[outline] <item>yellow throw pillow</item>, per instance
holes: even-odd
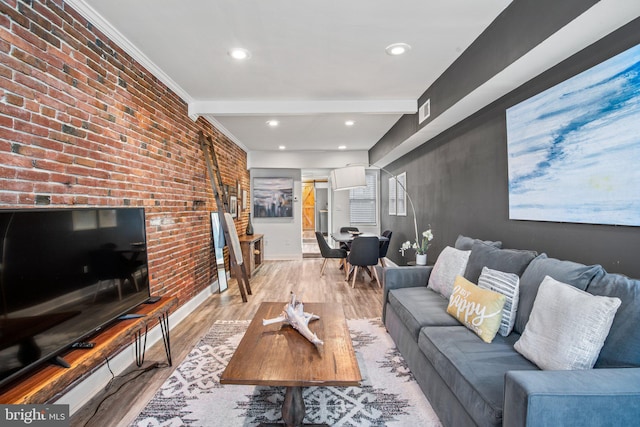
[[[483,341],[490,343],[495,336],[500,326],[503,307],[505,303],[506,297],[499,293],[489,290],[480,288],[476,285],[461,276],[456,276],[453,291],[451,295],[447,311],[451,315],[457,319],[472,331],[476,333]]]

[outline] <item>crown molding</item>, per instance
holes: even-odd
[[[212,116],[203,114],[202,117],[206,120],[219,131],[222,133],[247,154],[250,150],[232,133]]]

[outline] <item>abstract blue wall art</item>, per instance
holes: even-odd
[[[506,113],[507,131],[509,195],[509,219],[636,226],[640,226],[640,44],[551,88],[508,109]]]

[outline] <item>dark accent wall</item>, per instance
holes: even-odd
[[[571,260],[587,264],[602,264],[606,270],[640,278],[640,227],[634,227],[508,220],[508,178],[507,174],[506,109],[623,51],[640,43],[640,17],[520,87],[386,167],[396,174],[407,170],[408,190],[413,197],[418,213],[419,232],[431,224],[435,237],[434,242],[428,253],[432,264],[445,246],[453,245],[459,233],[478,238],[504,241],[504,247],[536,250],[552,257]],[[381,189],[383,204],[381,208],[381,229],[391,229],[395,232],[388,256],[400,265],[413,258],[413,252],[403,259],[398,251],[401,242],[413,238],[411,216],[397,217],[387,215],[388,186],[383,178]],[[448,84],[455,86],[457,80],[451,79]]]

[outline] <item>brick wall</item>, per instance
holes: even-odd
[[[216,210],[201,149],[197,139],[199,130],[213,139],[224,182],[234,187],[237,181],[247,192],[249,188],[246,153],[201,118],[194,122],[188,117],[186,103],[61,0],[29,1],[1,0],[0,5],[0,207],[57,207],[132,206],[145,208],[152,294],[177,295],[183,304],[215,280],[215,258],[212,252],[209,212]],[[240,235],[245,230],[248,215],[244,210],[235,224]]]

